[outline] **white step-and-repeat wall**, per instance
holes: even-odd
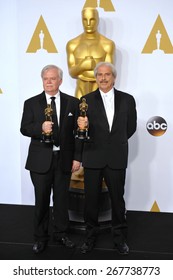
[[[40,71],[46,64],[56,64],[64,70],[64,78],[61,90],[74,96],[76,81],[68,74],[66,47],[68,41],[83,32],[81,17],[81,11],[84,6],[93,6],[98,9],[100,18],[99,27],[99,32],[114,41],[116,45],[116,66],[118,74],[116,88],[131,93],[136,99],[138,115],[138,128],[136,134],[129,140],[129,166],[127,172],[125,200],[128,210],[173,212],[173,44],[173,17],[172,0],[48,0],[8,0],[0,2],[0,121],[0,203],[34,205],[34,195],[33,188],[28,171],[24,168],[30,140],[20,134],[20,124],[24,100],[41,92],[42,86]],[[42,29],[44,36],[44,51],[41,46],[39,35]]]

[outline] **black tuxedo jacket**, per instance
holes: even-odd
[[[89,120],[89,139],[84,141],[83,145],[83,154],[82,163],[84,167],[91,168],[104,168],[107,164],[110,168],[117,169],[124,169],[127,167],[128,155],[128,139],[132,136],[136,129],[137,117],[136,110],[136,106],[134,98],[129,94],[114,89],[115,98],[114,99],[115,105],[115,109],[113,122],[111,131],[109,131],[109,127],[104,106],[101,95],[99,89],[97,90],[86,95],[85,94],[86,101],[88,105],[87,115]]]
[[[21,133],[26,136],[31,137],[31,142],[29,147],[29,151],[25,168],[31,171],[40,173],[44,173],[48,171],[50,167],[52,159],[52,144],[46,144],[41,142],[42,138],[42,124],[45,120],[45,116],[44,111],[47,106],[45,92],[43,91],[42,93],[29,99],[25,101],[24,106],[23,114],[21,122]],[[77,140],[75,140],[75,131],[77,123],[78,108],[79,102],[77,98],[68,95],[64,93],[60,92],[60,121],[59,125],[60,127],[59,131],[60,135],[60,158],[63,170],[66,171],[71,171],[72,163],[73,159],[80,161],[81,159],[80,150],[77,150]]]

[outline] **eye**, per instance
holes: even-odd
[[[111,75],[111,73],[106,73],[105,75],[108,77],[112,76]]]

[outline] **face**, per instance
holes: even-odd
[[[97,30],[98,22],[98,18],[97,11],[96,11],[92,9],[87,9],[82,11],[82,20],[84,29],[86,32],[87,33],[92,33],[96,31]]]
[[[43,83],[43,87],[46,93],[47,93],[52,96],[56,94],[58,92],[59,88],[59,87],[62,83],[62,79],[60,79],[58,70],[53,68],[51,69],[49,69],[44,72],[42,79]]]
[[[103,65],[98,68],[97,76],[96,77],[96,81],[98,85],[99,89],[105,93],[109,91],[113,88],[115,81],[115,77],[113,76],[111,68],[109,66],[105,66]]]

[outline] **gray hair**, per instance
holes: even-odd
[[[96,66],[94,70],[94,76],[96,77],[98,72],[98,68],[102,66],[105,66],[110,67],[111,70],[114,77],[115,79],[117,75],[117,72],[114,65],[112,63],[108,62],[99,62]]]
[[[61,68],[55,65],[47,65],[42,69],[41,74],[42,79],[44,74],[47,70],[52,69],[56,69],[58,72],[59,78],[62,79],[63,77],[63,72]]]

